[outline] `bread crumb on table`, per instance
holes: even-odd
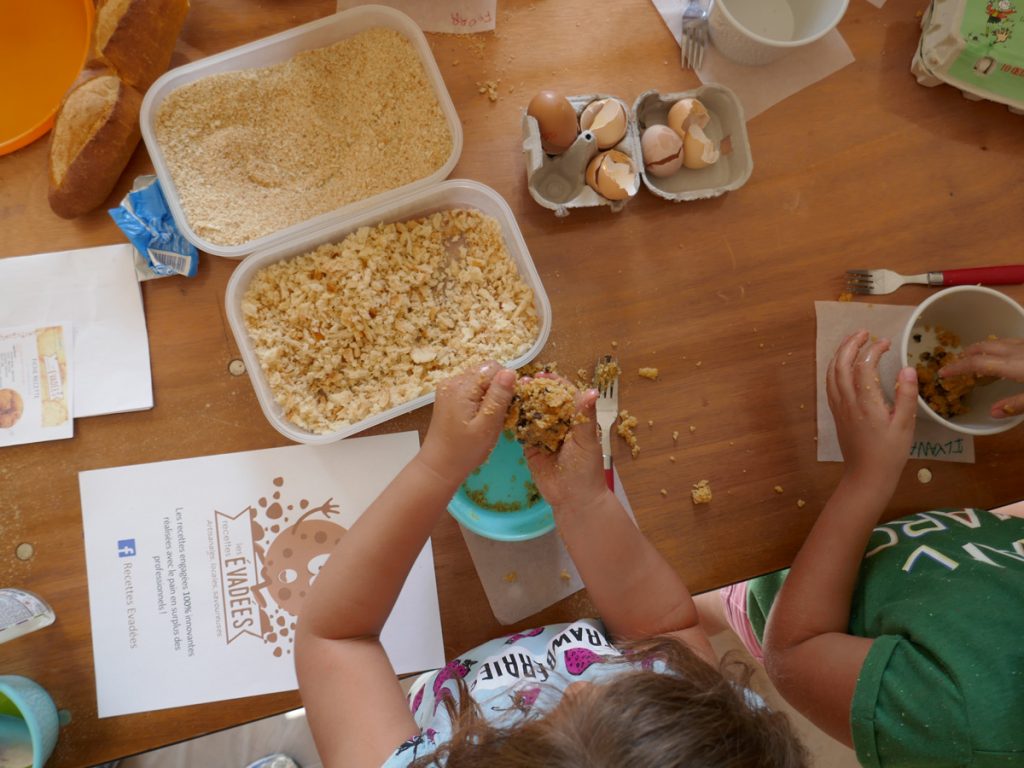
[[[672,439],[674,443],[678,441],[679,434],[679,430],[674,430],[672,434]]]
[[[427,177],[446,163],[454,145],[448,122],[414,45],[396,30],[373,28],[334,44],[298,53],[289,60],[269,66],[209,75],[175,89],[160,103],[155,120],[155,137],[170,172],[188,222],[197,235],[221,246],[242,244],[332,210]]]
[[[498,86],[501,80],[487,80],[489,81],[477,82],[478,90],[479,94],[485,94],[491,102],[495,102],[499,99]]]
[[[668,493],[667,489],[663,488],[659,490],[659,492],[662,497],[667,497]]]
[[[659,369],[655,367],[641,367],[638,371],[638,375],[643,378],[646,378],[652,380],[657,380],[659,375]]]
[[[560,579],[565,582],[569,582],[572,578],[571,575],[567,569],[562,569],[559,575]]]
[[[616,428],[618,434],[626,443],[630,447],[631,454],[634,459],[638,456],[640,449],[634,430],[638,423],[636,416],[630,416],[627,410],[621,410],[619,422]]]
[[[697,505],[702,504],[706,504],[712,501],[712,491],[708,480],[702,478],[698,483],[694,484],[691,490],[691,496],[693,504]]]
[[[773,491],[777,494],[781,494],[785,491],[781,485],[776,485],[773,487]]]
[[[512,360],[524,353],[538,336],[539,323],[533,295],[506,249],[499,222],[475,210],[448,210],[415,220],[360,228],[340,242],[323,245],[311,252],[267,265],[254,274],[244,294],[241,307],[247,331],[269,386],[287,421],[317,434],[333,432],[434,390],[440,382],[471,364],[489,359]]]
[[[799,498],[796,502],[796,506],[799,508],[803,508],[806,504],[805,500]]]

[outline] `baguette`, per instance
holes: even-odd
[[[49,203],[54,212],[64,218],[73,218],[101,206],[113,189],[140,139],[139,118],[142,96],[139,91],[124,82],[110,69],[90,69],[84,71],[66,95],[60,107],[52,134],[49,156]]]
[[[166,71],[171,59],[177,39],[189,10],[189,0],[103,0],[97,11],[95,24],[94,43],[97,58],[116,72],[123,81],[144,93],[155,80]]]

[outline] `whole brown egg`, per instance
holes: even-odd
[[[560,154],[572,145],[578,133],[578,124],[575,110],[569,101],[561,94],[550,90],[543,90],[536,94],[529,103],[527,113],[537,121],[541,137],[542,147],[547,154]]]

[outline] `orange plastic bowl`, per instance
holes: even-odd
[[[94,11],[92,0],[46,0],[46,2],[26,1],[3,3],[3,20],[0,24],[0,82],[5,101],[0,111],[0,155],[7,154],[27,145],[43,135],[52,127],[56,112],[67,90],[74,81],[87,59],[93,25]]]

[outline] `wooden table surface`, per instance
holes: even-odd
[[[907,272],[1019,261],[1024,237],[1024,119],[995,104],[968,102],[952,87],[919,87],[908,71],[925,2],[891,2],[883,9],[854,0],[839,29],[857,58],[854,64],[787,99],[748,123],[755,170],[745,187],[714,200],[673,205],[642,191],[622,212],[579,210],[562,220],[534,203],[527,192],[520,142],[520,114],[531,94],[542,88],[615,94],[630,102],[643,90],[680,91],[700,84],[678,66],[679,50],[649,0],[501,0],[496,34],[428,36],[464,126],[464,149],[452,177],[475,179],[495,188],[511,204],[554,308],[553,333],[541,357],[573,372],[617,344],[622,368],[621,405],[639,417],[642,453],[632,461],[623,442],[615,440],[615,457],[640,526],[697,592],[787,565],[840,474],[840,466],[815,461],[814,301],[837,299],[846,267],[884,266]],[[0,647],[0,673],[26,675],[43,684],[70,714],[50,766],[87,766],[297,707],[296,692],[97,720],[78,483],[82,470],[280,446],[286,442],[263,418],[248,377],[232,377],[227,367],[239,354],[223,314],[225,286],[236,262],[205,256],[196,278],[149,281],[143,286],[156,406],[150,411],[77,420],[74,439],[0,450],[0,585],[33,589],[50,601],[59,617],[52,627]],[[124,241],[103,210],[70,222],[54,216],[46,203],[46,141],[0,159],[0,258]],[[1019,499],[1019,431],[976,441],[976,464],[930,464],[935,480],[920,486],[912,460],[888,515],[893,516],[933,505],[996,505]],[[194,0],[174,64],[217,52],[326,15],[334,9],[331,0],[268,3],[255,0]],[[433,537],[446,651],[453,654],[504,631],[492,616],[457,525],[445,516]],[[582,593],[526,620],[522,626],[567,619],[591,612]],[[142,144],[108,203],[117,204],[136,176],[152,168]],[[429,407],[373,429],[373,433],[426,428]],[[716,496],[709,506],[693,507],[688,494],[692,483],[707,478]],[[876,302],[914,305],[930,294],[912,286]],[[499,100],[479,94],[477,81],[499,80]],[[35,556],[22,562],[13,553],[22,541],[35,545]],[[657,383],[637,378],[640,365],[660,368]],[[1006,293],[1024,301],[1024,289],[1013,287]]]

